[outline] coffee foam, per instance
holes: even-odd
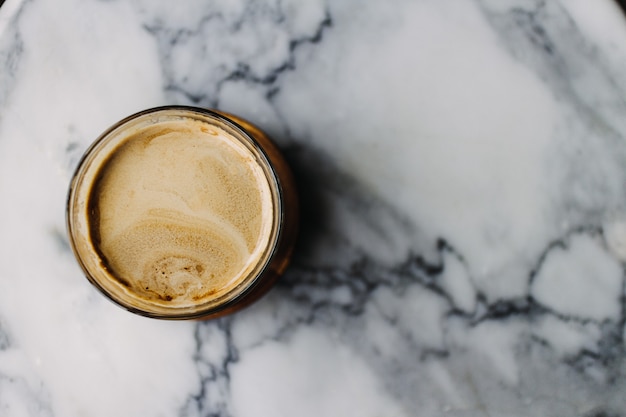
[[[233,136],[216,126],[192,119],[163,122],[141,129],[124,140],[104,164],[95,183],[90,201],[90,211],[94,213],[91,234],[110,273],[137,296],[155,302],[186,306],[224,294],[236,286],[256,265],[270,239],[273,214],[271,194],[269,184],[254,155]]]

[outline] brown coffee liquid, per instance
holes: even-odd
[[[154,302],[179,306],[193,305],[228,292],[244,280],[258,262],[269,242],[274,216],[270,186],[263,170],[249,149],[225,131],[216,126],[196,120],[182,118],[145,127],[133,133],[113,151],[98,173],[90,194],[89,204],[90,220],[90,236],[110,274],[137,296]]]

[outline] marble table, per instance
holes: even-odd
[[[626,17],[612,0],[300,1],[296,0],[188,1],[8,0],[0,10],[0,416],[236,416],[391,416],[543,416],[626,417],[626,302],[624,270],[626,263]],[[167,322],[135,316],[106,301],[84,278],[68,246],[63,218],[68,182],[84,149],[110,124],[138,110],[165,104],[185,104],[221,109],[253,120],[275,138],[296,173],[302,204],[301,232],[294,261],[276,288],[255,305],[230,317],[206,322]]]

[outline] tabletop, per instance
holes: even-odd
[[[492,416],[622,417],[626,411],[626,283],[626,17],[613,0],[299,1],[295,0],[171,1],[9,0],[0,9],[0,416],[273,416]],[[225,110],[251,120],[272,136],[294,170],[302,207],[300,233],[291,267],[266,297],[239,313],[215,321],[173,322],[143,318],[122,310],[99,294],[84,277],[70,249],[65,230],[65,205],[69,181],[84,150],[110,125],[132,113],[168,103]]]

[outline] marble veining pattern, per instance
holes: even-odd
[[[626,417],[626,186],[626,18],[612,0],[502,0],[361,2],[274,0],[170,2],[166,1],[8,0],[0,9],[0,416],[512,416]],[[67,184],[82,152],[101,131],[122,117],[148,107],[176,103],[218,108],[253,120],[274,137],[294,169],[302,198],[302,229],[293,265],[269,296],[242,312],[216,321],[193,323],[163,322],[132,316],[103,299],[82,276],[65,238],[64,209]]]

